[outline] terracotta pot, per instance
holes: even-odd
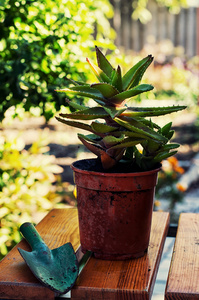
[[[151,171],[136,173],[103,173],[92,171],[83,170],[78,167],[80,160],[71,165],[75,175],[75,182],[77,189],[77,200],[79,220],[80,238],[83,253],[89,250],[93,252],[94,256],[98,258],[116,260],[141,257],[147,250],[149,242],[153,205],[154,193],[157,182],[157,175],[160,168]]]

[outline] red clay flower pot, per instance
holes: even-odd
[[[102,173],[93,171],[83,170],[79,168],[79,160],[72,165],[75,176],[75,182],[77,189],[77,200],[79,220],[80,238],[83,253],[88,250],[92,251],[95,257],[102,259],[116,260],[141,257],[147,250],[149,242],[153,205],[154,193],[157,182],[157,175],[160,168],[150,171],[135,173]]]

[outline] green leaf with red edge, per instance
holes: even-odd
[[[97,46],[94,48],[96,49],[96,53],[98,65],[101,70],[110,78],[113,70],[114,70],[114,69],[110,63],[106,58],[102,52],[101,52]]]
[[[100,82],[105,82],[110,83],[111,80],[98,66],[94,65],[88,58],[86,59],[93,72],[97,78]]]
[[[82,135],[83,134],[78,134],[78,137],[83,144],[85,145],[88,150],[92,152],[96,155],[100,157],[101,155],[101,153],[103,149],[100,147],[93,144],[90,144],[88,141],[87,143],[86,136]]]

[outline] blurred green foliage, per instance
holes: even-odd
[[[76,80],[81,79],[85,80],[84,74],[85,68],[85,59],[87,55],[93,57],[92,50],[95,44],[104,48],[114,48],[113,43],[109,40],[114,38],[114,33],[110,26],[108,19],[112,17],[113,13],[112,8],[108,0],[48,0],[44,1],[24,0],[0,0],[0,75],[1,79],[0,86],[0,120],[2,120],[7,109],[13,105],[16,109],[19,104],[26,111],[37,112],[37,114],[43,113],[47,121],[51,118],[55,112],[59,110],[62,104],[65,104],[65,96],[55,92],[55,88],[68,85],[65,78],[70,73]]]
[[[44,214],[45,213],[55,207],[56,203],[61,202],[62,198],[57,177],[62,170],[63,169],[54,163],[54,156],[45,154],[48,149],[46,145],[46,139],[43,133],[32,145],[27,151],[23,140],[20,136],[15,134],[8,137],[6,134],[1,134],[0,139],[0,259],[17,243],[20,241],[21,237],[19,233],[19,227],[22,223],[27,221],[37,223]]]

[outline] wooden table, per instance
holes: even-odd
[[[103,299],[107,300],[114,299],[141,299],[146,300],[151,298],[160,260],[169,225],[169,214],[165,212],[153,212],[152,228],[148,252],[142,258],[124,261],[104,261],[91,257],[84,267],[77,280],[75,285],[71,291],[71,299],[81,299],[94,300]],[[0,262],[0,299],[40,299],[55,299],[57,295],[52,291],[44,286],[34,277],[18,252],[17,247],[30,250],[28,245],[24,239]],[[37,225],[37,229],[47,245],[51,249],[58,247],[70,241],[77,252],[79,245],[79,236],[77,210],[72,208],[66,209],[54,209]],[[78,249],[78,256],[82,252]]]
[[[104,261],[91,257],[80,274],[75,285],[71,291],[71,299],[107,299],[150,299],[151,297],[161,256],[165,239],[167,234],[169,223],[169,213],[160,212],[153,212],[152,229],[149,248],[144,257],[138,259],[123,261]],[[19,247],[29,251],[30,248],[24,239],[0,262],[0,298],[9,299],[55,299],[56,295],[50,290],[42,285],[38,281],[33,275],[19,254],[17,248]],[[79,244],[79,236],[77,210],[72,208],[67,209],[54,209],[37,225],[37,229],[49,248],[53,249],[62,245],[69,241],[73,244],[74,249],[77,251]],[[77,255],[81,255],[80,250]]]
[[[199,214],[189,213],[184,213],[180,215],[180,216],[177,234],[174,247],[173,254],[171,262],[170,269],[165,292],[165,300],[188,300],[199,299]]]

